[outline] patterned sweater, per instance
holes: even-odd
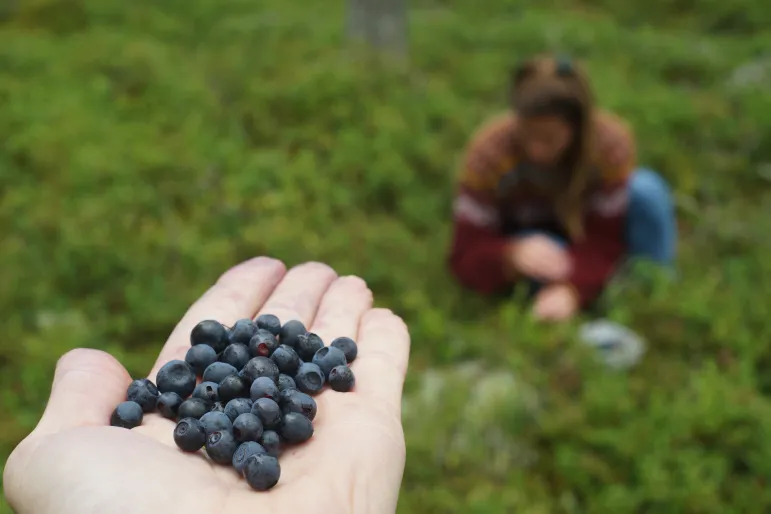
[[[450,255],[450,268],[462,284],[485,294],[503,292],[511,286],[507,277],[505,254],[511,235],[522,229],[542,229],[565,236],[565,231],[554,215],[553,202],[539,185],[547,176],[527,164],[517,152],[517,123],[515,114],[505,114],[487,122],[473,135],[466,151],[457,194],[453,207],[454,232]],[[616,167],[608,165],[606,156],[598,153],[591,159],[597,178],[589,190],[583,219],[585,235],[580,241],[568,241],[573,271],[568,280],[584,306],[596,299],[625,253],[625,218],[628,202],[626,183],[635,165],[633,137],[627,125],[622,120],[607,112],[597,112],[594,123],[596,133],[609,132],[625,138],[631,150],[624,164]]]

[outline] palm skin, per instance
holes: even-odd
[[[123,399],[131,379],[124,368],[110,355],[94,350],[73,350],[59,361],[47,409],[36,429],[13,451],[4,471],[4,492],[18,514],[181,513],[394,513],[404,466],[405,449],[400,417],[401,391],[408,361],[409,335],[403,321],[388,310],[372,308],[372,295],[360,278],[338,277],[328,266],[310,262],[287,271],[280,262],[259,257],[231,269],[189,310],[169,338],[148,378],[154,380],[159,367],[173,358],[185,358],[191,328],[202,319],[216,319],[226,324],[261,313],[275,313],[281,320],[300,319],[327,342],[338,336],[350,336],[359,342],[359,356],[351,366],[358,380],[352,393],[342,393],[326,390],[316,397],[319,412],[314,420],[314,436],[306,443],[286,450],[280,458],[281,479],[270,492],[254,492],[232,468],[212,464],[202,453],[186,454],[176,448],[172,436],[174,423],[155,414],[146,415],[142,426],[129,430],[107,426],[112,409]]]

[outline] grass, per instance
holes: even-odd
[[[71,347],[91,346],[114,352],[135,376],[146,373],[158,348],[186,308],[226,268],[257,253],[279,257],[290,265],[314,259],[367,279],[379,304],[396,310],[409,324],[414,344],[403,412],[409,454],[399,510],[404,513],[749,513],[771,509],[767,477],[771,476],[771,326],[767,321],[768,254],[771,100],[765,90],[771,71],[761,60],[771,41],[771,13],[762,1],[560,0],[534,7],[521,0],[412,1],[410,70],[366,67],[344,51],[342,2],[210,1],[19,0],[15,10],[7,6],[0,29],[0,233],[0,310],[6,315],[0,345],[0,459],[33,428],[45,404],[56,359]],[[572,326],[536,327],[515,302],[493,303],[460,290],[448,277],[444,263],[454,171],[467,136],[481,120],[502,108],[506,69],[532,52],[567,49],[588,62],[601,103],[629,119],[636,129],[643,163],[662,172],[675,186],[682,225],[681,276],[675,286],[644,282],[609,295],[609,316],[644,333],[651,346],[643,364],[627,374],[600,369],[574,341]],[[759,61],[756,72],[733,75],[740,66]]]

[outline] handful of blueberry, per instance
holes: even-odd
[[[158,372],[155,383],[147,379],[135,379],[127,389],[127,400],[118,405],[111,415],[110,425],[130,429],[141,425],[144,414],[157,410],[163,417],[178,421],[174,430],[174,442],[184,452],[197,452],[203,447],[212,461],[219,464],[230,464],[243,475],[253,489],[263,491],[274,487],[280,478],[279,454],[283,445],[304,443],[315,431],[312,423],[318,408],[312,396],[321,392],[326,383],[337,392],[349,392],[356,381],[349,365],[357,356],[357,344],[349,337],[338,337],[327,347],[318,335],[308,332],[302,322],[292,320],[282,325],[276,316],[264,313],[255,320],[241,319],[230,328],[214,320],[201,321],[191,332],[191,346],[184,359],[167,362]]]

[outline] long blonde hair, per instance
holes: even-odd
[[[567,57],[538,56],[527,61],[512,71],[510,90],[510,102],[519,117],[558,116],[570,124],[574,134],[573,142],[563,156],[563,165],[567,172],[561,181],[555,200],[556,213],[572,238],[579,239],[584,237],[583,217],[585,197],[592,180],[591,156],[594,142],[592,134],[594,103],[594,98],[588,78],[582,67]]]

